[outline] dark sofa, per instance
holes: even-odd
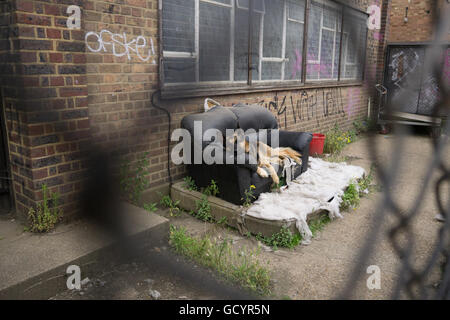
[[[247,154],[246,164],[226,164],[225,159],[222,164],[191,164],[187,165],[188,173],[194,180],[198,187],[207,187],[213,179],[217,183],[220,193],[218,197],[235,204],[240,205],[244,202],[245,192],[253,184],[256,188],[252,191],[256,198],[262,193],[271,191],[272,178],[262,178],[256,173],[257,165],[249,163]],[[263,107],[256,105],[247,105],[239,104],[229,108],[217,106],[205,113],[189,115],[183,118],[181,126],[192,134],[192,163],[194,156],[194,121],[202,121],[202,135],[206,130],[214,128],[220,131],[225,138],[226,129],[236,129],[240,128],[245,131],[251,128],[257,130],[268,129],[267,145],[271,145],[271,130],[278,130],[278,124],[274,115]],[[312,138],[312,133],[282,131],[284,130],[279,130],[279,147],[290,147],[302,153],[302,166],[297,166],[294,174],[295,178],[307,170],[309,155],[309,145]],[[201,141],[202,151],[212,142]],[[282,172],[282,168],[277,167],[279,176]],[[221,140],[218,144],[225,145]]]

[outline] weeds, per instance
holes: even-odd
[[[373,180],[374,176],[374,166],[372,166],[368,175],[366,175],[357,182],[352,181],[344,193],[342,200],[343,200],[340,207],[341,210],[346,210],[350,208],[356,208],[359,204],[361,198],[367,194],[373,191],[376,186],[372,185]]]
[[[183,179],[184,181],[184,187],[187,189],[191,191],[197,191],[198,189],[195,183],[195,182],[192,177],[188,176],[187,176]]]
[[[323,230],[326,224],[327,224],[332,221],[331,220],[328,215],[329,214],[322,214],[324,215],[320,215],[319,218],[311,220],[308,225],[314,237],[316,234],[316,233]]]
[[[203,221],[208,222],[214,222],[214,218],[211,214],[211,207],[207,197],[211,196],[215,196],[219,194],[219,190],[217,185],[215,181],[211,179],[211,184],[207,187],[202,190],[202,196],[201,200],[196,201],[196,211],[191,211],[190,214],[195,217]]]
[[[374,166],[372,165],[370,169],[369,174],[365,176],[358,182],[360,194],[360,196],[364,196],[363,195],[371,192],[375,186],[373,185],[372,184],[374,177]]]
[[[345,146],[351,143],[356,140],[356,131],[352,130],[348,131],[342,131],[337,124],[329,131],[326,135],[324,146],[324,153],[334,154],[335,153],[340,153]]]
[[[285,177],[280,177],[279,179],[279,183],[272,186],[272,190],[278,190],[282,187],[287,185],[287,182]]]
[[[359,205],[360,197],[359,189],[358,184],[357,182],[351,182],[344,193],[340,207],[341,210],[346,210],[350,208],[355,208]]]
[[[214,196],[214,197],[218,195],[219,193],[219,189],[215,181],[213,180],[211,180],[211,184],[207,187],[204,189],[202,193],[207,196]]]
[[[358,120],[352,123],[355,129],[357,134],[368,133],[366,132],[374,131],[376,128],[376,121],[375,121],[371,119],[367,119],[362,121]]]
[[[298,245],[301,241],[301,235],[297,233],[293,234],[288,228],[283,226],[279,232],[274,234],[270,237],[264,237],[260,234],[256,235],[256,239],[269,246],[272,247],[276,250],[280,247],[284,247],[287,248],[292,249]]]
[[[149,213],[156,212],[158,209],[156,203],[147,203],[149,204],[144,204],[143,207],[146,211],[151,212]]]
[[[214,240],[207,236],[197,239],[188,235],[186,229],[170,226],[170,244],[177,253],[184,255],[202,265],[217,271],[227,279],[232,281],[259,294],[264,295],[270,294],[270,274],[268,268],[261,265],[257,258],[260,253],[260,250],[252,251],[242,250],[236,254],[232,249],[232,242],[227,239],[221,242]]]
[[[62,216],[62,210],[58,208],[59,200],[59,193],[48,192],[47,186],[44,183],[42,186],[43,197],[43,201],[37,205],[36,209],[30,208],[28,212],[28,219],[30,226],[24,229],[25,231],[29,231],[37,233],[49,232],[53,229],[57,222],[61,220]]]
[[[240,199],[244,201],[243,206],[245,207],[249,207],[252,203],[253,200],[256,199],[256,198],[253,193],[253,190],[257,188],[253,185],[251,185],[249,189],[244,191],[244,198],[242,198]]]
[[[174,201],[173,201],[169,195],[163,195],[160,193],[159,193],[162,197],[160,201],[160,203],[164,208],[168,208],[170,213],[170,216],[177,216],[181,213],[181,209],[179,207],[180,200]]]
[[[126,196],[127,200],[136,205],[141,201],[142,193],[148,186],[149,182],[146,176],[148,173],[147,169],[149,165],[148,153],[146,153],[140,157],[134,166],[131,166],[130,162],[123,162],[120,169],[120,184],[121,190]]]
[[[217,221],[218,226],[219,225],[226,224],[228,223],[228,218],[225,216],[222,217],[222,218]]]
[[[211,214],[211,208],[210,204],[206,195],[202,195],[202,196],[201,200],[197,201],[196,202],[196,212],[192,211],[191,210],[191,215],[203,221],[208,222],[213,222],[214,220]]]

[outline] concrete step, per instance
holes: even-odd
[[[8,220],[0,222],[0,299],[47,299],[62,291],[67,289],[66,283],[68,275],[66,272],[69,265],[78,265],[81,270],[81,279],[91,276],[102,269],[105,264],[116,260],[123,252],[123,241],[119,244],[117,240],[106,234],[105,230],[84,220],[58,226],[54,232],[41,235],[23,232],[23,227],[15,221]],[[129,204],[123,203],[121,209],[127,218],[127,244],[133,246],[132,251],[166,243],[169,232],[169,220],[157,214],[148,212],[141,208]]]

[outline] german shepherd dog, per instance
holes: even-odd
[[[301,154],[289,147],[273,148],[264,143],[259,141],[256,143],[250,143],[247,139],[243,139],[239,143],[239,147],[247,153],[253,156],[257,161],[257,173],[260,177],[265,178],[270,176],[275,184],[279,185],[279,178],[275,169],[272,164],[277,164],[281,166],[284,164],[284,159],[289,158],[293,159],[297,163],[301,166]],[[238,138],[238,134],[236,132],[232,138],[233,139],[232,143],[234,144]],[[263,168],[267,168],[268,172]]]

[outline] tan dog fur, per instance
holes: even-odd
[[[272,148],[266,144],[258,141],[257,153],[258,157],[258,164],[257,173],[261,178],[266,178],[270,175],[270,176],[275,184],[279,184],[279,178],[275,169],[271,164],[276,164],[283,165],[283,160],[287,157],[291,158],[301,166],[301,154],[291,148],[287,147],[277,148]],[[254,150],[250,150],[250,143],[244,139],[241,143],[240,147],[244,149],[246,153],[255,152]],[[268,174],[263,168],[268,168],[269,174]],[[234,141],[236,141],[237,136],[235,133],[234,137]]]

